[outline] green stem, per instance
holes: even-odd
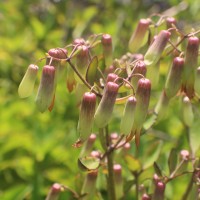
[[[104,130],[105,129],[101,128],[99,130],[99,137],[102,148],[106,151],[107,150],[106,139],[105,135]]]
[[[114,178],[113,163],[113,151],[112,151],[107,154],[107,162],[108,170],[107,185],[109,200],[116,200],[115,186],[114,182]],[[108,146],[107,145],[108,151],[110,144],[110,140],[108,131],[108,127],[104,128],[106,129],[106,138],[107,144]]]
[[[194,181],[195,171],[194,171],[190,181],[186,190],[181,199],[182,200],[187,200],[188,199],[188,195],[189,195],[192,189],[193,183]]]
[[[134,173],[135,180],[136,194],[136,200],[140,199],[139,198],[139,187],[138,174],[136,173]]]
[[[77,75],[86,86],[87,87],[94,92],[97,96],[102,97],[102,95],[97,92],[97,91],[93,89],[91,85],[83,78],[76,68],[70,60],[69,58],[67,61]]]

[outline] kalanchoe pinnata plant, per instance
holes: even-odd
[[[40,112],[51,111],[54,105],[57,82],[61,82],[65,69],[67,74],[65,79],[68,91],[75,93],[77,106],[81,106],[77,128],[78,136],[75,140],[74,148],[81,148],[78,159],[78,168],[84,172],[79,191],[70,190],[76,199],[107,199],[111,200],[124,199],[164,199],[171,181],[186,174],[191,177],[186,190],[182,195],[182,199],[187,199],[192,192],[193,197],[199,195],[200,175],[200,166],[197,151],[200,147],[197,136],[200,116],[198,111],[200,94],[199,40],[199,31],[185,33],[178,28],[178,21],[172,17],[155,15],[149,18],[140,20],[127,45],[130,52],[126,52],[118,58],[114,57],[112,36],[107,33],[93,34],[86,39],[78,38],[64,48],[51,48],[45,56],[46,62],[42,69],[42,73],[36,98],[36,105]],[[172,149],[170,153],[166,152],[169,157],[167,162],[169,170],[162,171],[158,159],[164,143],[169,140],[173,147],[175,142],[181,146],[183,142],[175,141],[175,137],[158,129],[164,120],[168,120],[167,111],[171,112],[178,118],[179,125],[175,125],[174,118],[170,119],[171,130],[181,129],[184,134],[190,149],[182,150],[178,160],[177,149]],[[31,64],[28,68],[26,73],[19,86],[18,92],[20,97],[25,98],[32,94],[34,85],[39,67]],[[55,184],[47,196],[48,200],[58,199],[63,186]],[[142,177],[148,168],[154,168],[156,175],[151,174],[152,170],[148,171],[146,178]],[[145,184],[153,178],[153,184]],[[141,191],[139,185],[143,185],[143,191]],[[175,103],[174,110],[170,108]],[[198,188],[192,191],[192,187]],[[170,197],[175,199],[176,195]],[[153,19],[157,16],[158,20]]]

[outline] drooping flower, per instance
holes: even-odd
[[[151,44],[144,57],[144,61],[146,64],[147,65],[153,65],[157,63],[161,56],[163,51],[165,48],[169,39],[171,34],[170,33],[169,31],[163,30],[155,37],[155,38],[152,44]]]
[[[103,34],[102,37],[101,41],[103,50],[103,54],[105,61],[106,66],[107,68],[112,64],[113,60],[113,50],[112,43],[112,39],[111,35],[107,34]]]
[[[198,66],[198,53],[199,47],[200,41],[199,43],[199,38],[194,36],[195,37],[190,37],[188,38],[188,42],[186,50],[185,61],[183,73],[183,78],[182,85],[183,89],[186,94],[190,99],[193,98],[194,94],[194,86],[195,76],[196,70]]]
[[[142,127],[147,115],[148,111],[149,103],[150,99],[151,87],[151,83],[149,79],[145,78],[140,78],[142,79],[139,79],[137,88],[136,93],[136,98],[137,102],[134,114],[134,122],[133,124],[131,137],[133,137],[134,134],[135,136],[136,145],[137,147],[139,146],[140,138],[140,134]]]
[[[94,93],[90,92],[86,92],[83,96],[81,104],[80,112],[79,116],[78,127],[79,139],[79,143],[83,143],[84,141],[88,139],[91,134],[94,118],[95,109],[96,103],[96,96]]]
[[[96,124],[98,128],[102,128],[106,126],[109,122],[111,119],[115,102],[117,95],[119,87],[119,85],[113,82],[108,82],[105,86],[102,98],[99,104],[95,113],[95,124]]]
[[[165,92],[168,98],[171,98],[175,96],[180,88],[181,88],[181,84],[183,72],[184,63],[184,59],[180,57],[175,57],[173,61],[172,65],[168,74],[165,85]]]
[[[37,76],[38,70],[39,69],[38,66],[34,65],[35,64],[30,64],[28,67],[26,72],[20,84],[18,89],[18,93],[21,98],[25,98],[30,96],[32,93],[34,88],[35,82]]]
[[[122,198],[124,194],[123,189],[123,183],[122,172],[122,168],[120,164],[114,164],[113,168],[114,174],[114,181],[116,194],[116,198],[118,199]]]
[[[46,111],[49,106],[50,106],[54,96],[55,88],[55,70],[54,66],[45,65],[43,68],[42,73],[42,75],[40,83],[37,94],[36,99],[36,104],[41,113],[42,112]]]
[[[143,44],[144,39],[148,32],[149,24],[150,26],[150,21],[147,19],[140,19],[140,20],[137,26],[135,31],[133,33],[130,39],[129,44],[129,50],[133,53],[137,52],[137,51]]]
[[[136,98],[132,96],[128,98],[124,109],[123,115],[121,120],[120,131],[123,134],[127,135],[131,133],[131,130],[133,125],[134,119],[134,113],[136,105]]]

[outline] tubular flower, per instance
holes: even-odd
[[[165,186],[166,186],[164,182],[160,181],[155,181],[155,188],[152,198],[152,200],[163,200],[164,198]]]
[[[122,198],[124,194],[123,191],[123,182],[122,173],[122,169],[121,165],[117,164],[114,164],[113,168],[114,172],[114,179],[116,194],[116,198],[118,199]]]
[[[109,122],[112,116],[112,114],[114,106],[118,91],[119,87],[118,84],[117,84],[113,82],[108,82],[105,86],[102,98],[97,108],[95,115],[95,124],[96,124],[98,128],[102,128],[106,126]]]
[[[147,71],[146,64],[143,62],[145,61],[139,60],[134,67],[134,70],[133,70],[131,82],[134,88],[138,87],[137,86],[138,80],[144,76],[145,77]]]
[[[52,66],[46,65],[43,67],[42,74],[42,75],[40,83],[37,94],[36,99],[36,104],[41,113],[42,112],[46,111],[49,106],[50,106],[54,96],[55,78],[55,68]]]
[[[129,50],[133,53],[137,52],[138,49],[143,45],[143,41],[145,37],[147,34],[150,23],[151,22],[147,19],[140,19],[140,20],[137,26],[135,31],[133,33],[130,39],[129,44]]]
[[[95,108],[96,104],[96,96],[95,94],[90,92],[86,92],[83,96],[81,104],[80,112],[79,116],[78,127],[79,139],[79,143],[83,143],[84,141],[88,139],[91,133],[92,128],[94,119]]]
[[[149,103],[150,99],[151,87],[151,83],[149,79],[145,78],[141,78],[138,82],[138,84],[136,92],[136,98],[137,102],[134,114],[134,121],[132,129],[132,134],[135,135],[136,146],[138,147],[139,145],[140,135],[141,129],[146,118],[148,111]]]
[[[98,174],[98,172],[99,171],[96,170],[92,171],[88,173],[87,174],[84,181],[81,192],[81,194],[86,194],[85,197],[81,198],[84,200],[93,200],[95,195],[96,183],[97,178]]]
[[[185,61],[183,73],[183,89],[186,94],[190,99],[193,98],[194,94],[194,86],[195,76],[196,70],[198,66],[198,57],[199,43],[199,39],[196,37],[189,37],[188,40],[188,42],[186,50]]]
[[[38,70],[39,69],[38,66],[34,65],[35,64],[30,64],[28,67],[26,72],[20,84],[18,89],[18,93],[21,98],[25,98],[30,96],[32,93],[34,88],[35,82],[37,76]]]
[[[174,59],[168,75],[167,78],[165,85],[165,92],[168,98],[171,98],[175,96],[180,88],[181,88],[181,84],[183,71],[184,63],[184,59],[180,57],[175,57]]]
[[[82,46],[78,46],[77,49],[79,52],[75,57],[75,65],[77,69],[81,76],[82,75],[85,79],[87,69],[89,62],[89,50],[87,46],[85,45],[80,45]],[[77,82],[82,83],[82,82],[79,77],[75,74],[75,78]]]
[[[145,60],[146,65],[153,65],[157,63],[161,56],[163,51],[164,50],[169,39],[171,34],[170,33],[169,31],[163,30],[157,35],[157,36],[147,51],[144,57],[144,62]]]
[[[121,133],[126,135],[130,134],[133,124],[134,120],[134,114],[136,103],[136,98],[134,97],[129,97],[127,100],[124,110],[123,115],[121,120],[120,131]]]
[[[113,50],[112,43],[112,39],[111,35],[107,34],[103,34],[102,37],[101,41],[103,50],[103,54],[105,61],[106,67],[108,67],[112,64],[113,60]]]

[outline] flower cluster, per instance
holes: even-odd
[[[79,162],[79,166],[84,168],[90,171],[86,178],[82,189],[82,193],[89,193],[95,182],[98,174],[98,169],[102,160],[107,166],[109,176],[108,181],[112,182],[113,175],[109,173],[114,171],[117,183],[116,186],[119,190],[115,193],[123,197],[122,187],[117,184],[121,182],[121,166],[116,163],[112,163],[113,167],[109,167],[109,155],[116,149],[124,146],[134,140],[137,148],[139,148],[140,142],[140,136],[157,121],[161,120],[165,116],[169,103],[174,97],[179,96],[182,100],[182,119],[185,126],[191,127],[194,121],[194,115],[192,105],[193,102],[200,98],[200,69],[198,65],[199,44],[198,31],[184,35],[177,27],[177,23],[175,19],[171,17],[162,17],[157,23],[150,19],[141,19],[132,35],[128,45],[129,51],[120,58],[114,58],[112,38],[110,34],[104,34],[92,35],[86,40],[82,38],[75,39],[72,43],[64,48],[58,48],[50,49],[46,55],[46,62],[42,69],[41,79],[35,101],[40,112],[53,109],[56,93],[56,89],[57,81],[62,78],[63,71],[67,70],[66,83],[69,92],[76,91],[83,95],[78,100],[80,103],[80,113],[78,123],[78,131],[79,137],[74,145],[76,147],[83,146],[80,155]],[[19,86],[19,96],[23,98],[30,96],[33,90],[37,74],[39,67],[32,63],[28,68],[23,79]],[[121,137],[115,144],[108,136],[108,126],[111,122],[112,118],[116,117],[115,110],[118,106],[123,108],[123,112],[120,116],[120,127],[117,131]],[[99,137],[106,154],[88,156],[94,140],[90,138],[94,127],[99,129]],[[163,199],[166,183],[162,180],[154,180],[155,192],[151,195],[153,199]],[[159,73],[162,62],[165,57],[170,57],[168,72],[165,76],[165,84],[160,87],[159,82],[160,73]],[[151,102],[152,94],[154,95],[160,92],[160,97],[155,101]],[[90,165],[84,163],[89,160],[96,162],[98,164],[91,168]],[[142,199],[149,199],[148,194],[144,193]],[[149,124],[144,127],[147,118],[151,119]],[[107,162],[103,159],[107,156]],[[185,41],[186,45],[182,45]]]

